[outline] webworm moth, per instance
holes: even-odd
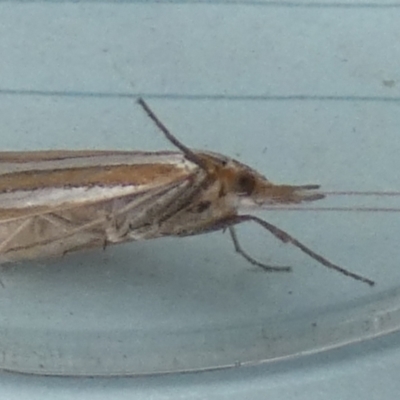
[[[268,271],[290,271],[289,267],[269,266],[254,259],[240,246],[234,226],[246,222],[253,222],[271,233],[282,242],[292,244],[322,265],[370,285],[375,282],[336,265],[318,254],[284,231],[257,216],[238,212],[248,207],[261,208],[303,203],[322,199],[325,195],[318,192],[319,185],[290,186],[274,184],[254,170],[235,160],[216,153],[191,150],[175,138],[152,111],[142,98],[137,102],[166,137],[179,151],[145,152],[123,151],[66,151],[0,152],[0,263],[41,257],[58,256],[74,251],[96,247],[103,248],[111,244],[169,236],[180,237],[228,229],[236,251],[249,262]]]

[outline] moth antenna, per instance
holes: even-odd
[[[155,124],[163,133],[168,140],[183,153],[188,160],[199,166],[202,170],[208,171],[207,164],[200,158],[190,149],[178,140],[167,128],[158,118],[143,99],[139,98],[137,101],[144,110],[149,117]]]
[[[270,206],[263,206],[262,209],[269,211],[307,211],[330,212],[369,212],[396,213],[400,212],[400,207],[391,207],[393,208],[387,207],[388,208],[382,207],[363,207],[365,206],[359,207],[311,207],[293,206],[289,205],[285,206],[280,206],[272,205]]]

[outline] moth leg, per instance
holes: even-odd
[[[97,227],[102,224],[106,221],[105,217],[100,217],[93,221],[88,222],[82,225],[75,224],[67,219],[54,214],[50,215],[42,215],[35,217],[46,221],[53,224],[55,227],[64,229],[65,232],[58,235],[47,238],[42,239],[31,243],[31,247],[36,246],[45,245],[58,240],[62,240],[64,241],[80,232],[85,232],[89,234],[94,238],[93,240],[103,241],[104,235],[101,230],[97,231]],[[69,253],[69,250],[65,251]]]
[[[268,272],[290,272],[292,267],[282,266],[271,266],[260,262],[255,259],[248,254],[241,246],[239,241],[235,230],[233,226],[229,226],[228,229],[232,239],[234,245],[235,251],[239,254],[251,264],[261,268]]]
[[[60,228],[60,227],[66,231],[70,230],[69,229],[75,228],[79,225],[73,223],[69,220],[54,213],[50,214],[39,215],[38,217],[48,222],[58,228]]]
[[[202,189],[199,185],[194,187],[190,188],[191,192],[190,194],[188,193],[184,196],[182,196],[182,192],[179,193],[171,199],[168,203],[163,206],[160,210],[164,216],[159,220],[159,225],[161,225],[167,221],[171,218],[176,215],[187,207],[188,203],[191,203],[191,200],[195,198]]]
[[[91,228],[94,228],[105,221],[107,217],[101,217],[96,220],[86,224],[82,225],[75,224],[69,220],[59,215],[53,213],[40,216],[43,219],[57,227],[63,229],[68,236],[72,233],[78,233],[81,231],[89,230]],[[105,250],[109,242],[107,239],[107,236],[102,233],[97,233],[92,229],[92,234],[99,238],[96,240],[100,240],[104,243],[102,244],[103,250]],[[75,249],[71,249],[63,253],[63,255],[72,251],[75,251]],[[77,248],[78,251],[81,248]],[[90,247],[90,244],[87,245]]]
[[[62,253],[62,257],[64,257],[70,253],[76,252],[84,250],[88,250],[88,249],[97,247],[99,242],[103,241],[103,237],[101,237],[100,234],[98,240],[94,239],[91,242],[75,246],[67,249]]]
[[[224,221],[226,226],[230,227],[245,222],[251,221],[256,223],[267,230],[284,243],[290,243],[299,249],[310,257],[326,267],[335,270],[344,275],[368,284],[368,285],[373,286],[375,282],[360,275],[356,274],[333,263],[309,248],[288,233],[262,219],[252,215],[235,215]]]
[[[109,214],[107,218],[111,225],[109,227],[109,233],[112,234],[115,241],[121,241],[134,229],[143,224],[146,224],[148,221],[153,219],[151,215],[159,215],[158,209],[163,206],[158,204],[161,198],[166,196],[171,197],[168,193],[170,190],[174,199],[176,195],[172,192],[170,188],[164,188],[162,189],[148,194],[139,198],[134,199],[123,207],[117,209]],[[117,219],[121,220],[121,216],[123,221],[121,224],[117,224]],[[130,212],[135,209],[134,213]],[[129,218],[125,217],[129,214]]]
[[[126,220],[122,226],[123,230],[120,233],[125,235],[130,234],[134,231],[139,231],[143,228],[145,229],[151,226],[160,227],[170,218],[176,215],[178,212],[186,207],[187,203],[198,191],[197,187],[193,188],[189,186],[189,180],[185,180],[177,187],[173,190],[166,191],[165,193],[161,193],[162,197],[162,201],[154,195],[138,206],[135,214],[135,218]],[[188,191],[193,193],[189,194],[188,195]],[[159,218],[161,214],[163,217]]]
[[[0,252],[2,252],[7,246],[10,243],[25,229],[31,224],[32,220],[31,218],[28,218],[19,225],[18,228],[13,231],[12,234],[7,237],[7,239],[3,240],[0,244]]]

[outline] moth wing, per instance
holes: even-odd
[[[31,188],[26,187],[32,180],[26,180],[26,171],[1,174],[1,152],[0,155],[0,263],[42,257],[61,256],[67,252],[94,247],[102,247],[110,243],[124,242],[124,229],[127,229],[130,223],[145,223],[149,209],[156,210],[164,205],[186,190],[196,172],[168,166],[168,173],[161,174],[159,180],[148,177],[151,165],[140,169],[140,176],[128,176],[129,172],[139,171],[131,166],[115,166],[103,169],[102,171],[80,171],[80,176],[86,172],[86,180],[99,180],[98,184],[74,187],[65,183],[59,186],[45,184],[53,181],[59,183],[59,177],[55,177],[50,171],[46,171],[44,184]],[[38,179],[39,174],[34,174],[33,180]],[[65,174],[70,171],[58,170]],[[10,174],[13,179],[10,185]],[[68,177],[73,180],[77,176]],[[100,183],[106,181],[102,187]]]

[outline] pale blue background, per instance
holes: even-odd
[[[399,190],[400,66],[400,3],[390,2],[176,2],[92,2],[0,2],[0,105],[2,149],[14,150],[59,148],[158,149],[169,147],[133,101],[142,94],[161,118],[186,145],[216,151],[238,158],[266,174],[271,180],[290,183],[319,183],[330,190]],[[3,366],[18,370],[69,368],[77,374],[88,369],[113,370],[123,359],[120,347],[112,348],[115,334],[143,351],[120,368],[151,369],[158,365],[208,367],[207,354],[202,365],[194,350],[212,349],[217,354],[215,364],[229,365],[235,357],[283,357],[285,352],[312,351],[361,336],[372,336],[398,328],[399,285],[400,281],[398,238],[400,219],[399,214],[261,214],[333,260],[378,281],[373,290],[328,271],[248,225],[239,231],[245,245],[261,258],[296,266],[293,275],[264,275],[255,272],[233,253],[227,235],[141,243],[67,258],[54,263],[29,263],[2,270],[0,341]],[[400,339],[397,333],[359,344],[258,366],[202,373],[134,378],[48,378],[1,373],[2,394],[9,392],[8,398],[90,398],[218,399],[269,398],[274,399],[368,398],[391,399],[399,393]],[[106,343],[108,333],[110,346],[100,354],[96,344]],[[79,364],[71,355],[83,355]]]

